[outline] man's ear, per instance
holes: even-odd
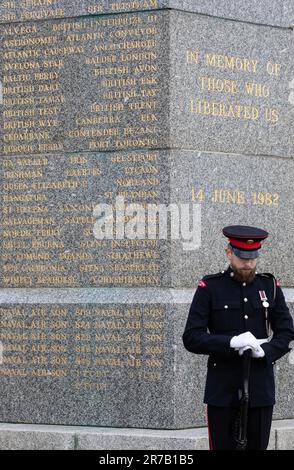
[[[228,259],[231,260],[232,255],[232,251],[229,247],[225,247],[225,248],[224,250]]]

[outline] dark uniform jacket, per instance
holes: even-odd
[[[274,405],[275,401],[275,390],[273,366],[277,360],[289,351],[289,344],[294,338],[293,322],[283,294],[273,275],[269,274],[257,274],[252,282],[248,284],[235,281],[233,271],[229,268],[221,273],[203,277],[194,295],[183,336],[184,347],[192,353],[209,355],[207,366],[207,376],[204,403],[220,407],[238,406],[242,384],[242,357],[230,345],[231,338],[249,330],[258,339],[268,338],[265,317],[265,308],[262,304],[259,291],[264,291],[269,303],[268,313],[273,333],[272,339],[268,342],[261,345],[265,352],[265,358],[253,358],[251,362],[250,385],[250,401],[249,406],[254,407]]]

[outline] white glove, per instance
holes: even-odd
[[[250,348],[252,347],[246,346],[248,347],[240,348],[239,351],[239,355],[243,355],[244,351],[246,351],[248,349],[252,349],[252,357],[255,358],[261,358],[265,356],[265,353],[263,349],[259,346],[258,350],[254,349]],[[262,341],[265,342],[267,341]]]
[[[265,352],[264,351],[260,346],[261,344],[269,342],[270,338],[265,338],[263,339],[257,339],[257,341],[259,345],[259,349],[257,350],[252,350],[252,357],[255,358],[261,358],[265,356]],[[247,346],[243,348],[240,348],[239,351],[239,355],[243,355],[244,351],[248,349],[252,349],[251,347]]]
[[[251,332],[248,331],[232,338],[230,342],[230,347],[237,349],[243,348],[249,346],[252,350],[257,349],[255,350],[259,350],[260,347],[258,341],[255,337]]]

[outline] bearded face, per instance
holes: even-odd
[[[230,265],[234,273],[234,278],[238,281],[243,283],[244,282],[248,283],[252,282],[255,276],[256,271],[257,259],[245,259],[237,257],[233,252],[231,248],[226,248],[226,253],[228,258],[230,262]]]
[[[246,282],[247,284],[253,281],[256,272],[255,269],[249,268],[244,268],[236,267],[231,261],[231,267],[234,273],[234,277],[237,281],[242,282]]]

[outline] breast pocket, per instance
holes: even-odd
[[[212,331],[224,333],[229,332],[233,332],[242,328],[241,317],[241,305],[240,301],[224,300],[218,300],[213,302],[212,306],[211,323],[211,329]]]
[[[265,311],[265,307],[263,305],[261,300],[259,299],[253,299],[251,302],[255,310],[260,310]],[[269,305],[268,308],[269,313],[275,306],[275,302],[271,300],[268,299],[267,301]]]
[[[272,312],[275,306],[275,302],[271,300],[268,300],[269,306],[267,309],[263,306],[261,300],[253,299],[252,303],[254,315],[255,327],[256,328],[255,335],[258,338],[262,338],[268,336],[270,336],[271,332],[271,328]]]

